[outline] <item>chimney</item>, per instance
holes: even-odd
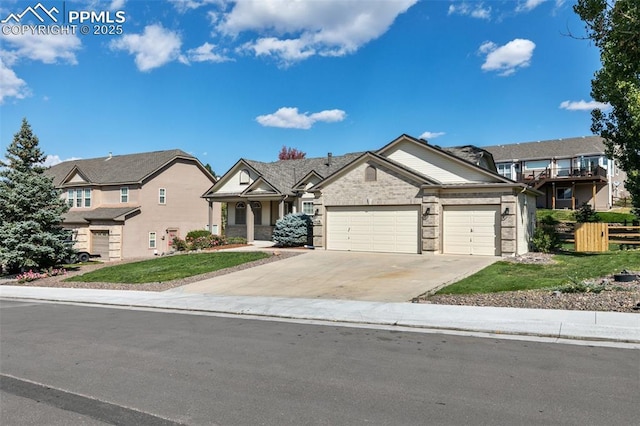
[[[332,155],[332,154],[330,151],[327,155],[327,161],[326,165],[329,166],[331,165]]]

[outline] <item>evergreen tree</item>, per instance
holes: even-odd
[[[42,164],[46,157],[39,146],[39,140],[33,133],[27,120],[23,119],[20,131],[14,135],[13,141],[7,150],[6,161],[0,161],[0,264],[12,272],[30,269],[46,269],[61,262],[71,254],[71,247],[64,241],[69,234],[61,228],[62,216],[69,208],[53,185],[52,179],[46,176]]]

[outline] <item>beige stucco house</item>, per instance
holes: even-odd
[[[441,148],[407,135],[403,135],[378,150],[321,158],[279,161],[270,163],[241,159],[203,195],[211,201],[219,201],[228,203],[227,234],[246,236],[249,241],[256,239],[270,240],[275,220],[290,212],[303,212],[313,217],[314,247],[332,250],[341,250],[410,253],[435,253],[509,256],[527,252],[535,224],[535,199],[538,192],[498,174],[491,154],[476,147]]]
[[[626,173],[618,167],[616,161],[606,157],[603,139],[597,135],[571,138],[509,144],[483,147],[493,155],[499,174],[527,185],[541,192],[537,200],[537,208],[575,210],[585,203],[600,211],[609,209],[619,200],[630,196],[625,187]]]
[[[159,255],[170,251],[173,237],[183,237],[191,230],[207,228],[217,234],[221,228],[221,211],[219,203],[208,204],[201,196],[216,181],[210,172],[194,157],[180,150],[152,152],[68,161],[53,166],[44,172],[53,178],[54,185],[60,189],[70,208],[64,216],[63,226],[73,231],[77,249],[100,255],[102,260],[112,260]]]

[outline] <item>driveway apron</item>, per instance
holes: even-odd
[[[497,261],[500,257],[478,256],[427,255],[418,255],[310,250],[299,255],[263,265],[197,282],[168,291],[171,292],[232,296],[266,296],[296,298],[338,299],[386,302],[404,302],[427,292],[433,291],[470,275]]]

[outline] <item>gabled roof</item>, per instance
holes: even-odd
[[[580,137],[531,142],[517,143],[482,147],[492,154],[496,162],[501,162],[513,160],[532,160],[556,158],[568,158],[591,155],[601,155],[605,153],[605,148],[602,137],[596,136],[585,136]]]
[[[283,195],[292,195],[292,188],[313,171],[319,176],[323,178],[331,174],[357,158],[362,153],[351,153],[340,156],[336,156],[315,158],[292,160],[284,160],[268,163],[251,160],[243,160],[249,165],[268,182]]]
[[[311,189],[311,191],[318,190],[335,180],[345,172],[367,161],[372,161],[386,167],[414,180],[417,183],[422,184],[438,185],[441,183],[435,180],[434,180],[391,159],[380,155],[374,152],[367,151],[363,154],[340,169],[328,176]]]
[[[179,149],[113,156],[88,159],[73,160],[54,165],[45,171],[46,175],[53,177],[53,184],[57,187],[65,186],[67,180],[77,173],[85,179],[87,184],[104,185],[109,185],[142,183],[146,179],[176,159],[183,159],[194,161],[206,174],[210,174],[195,157]]]

